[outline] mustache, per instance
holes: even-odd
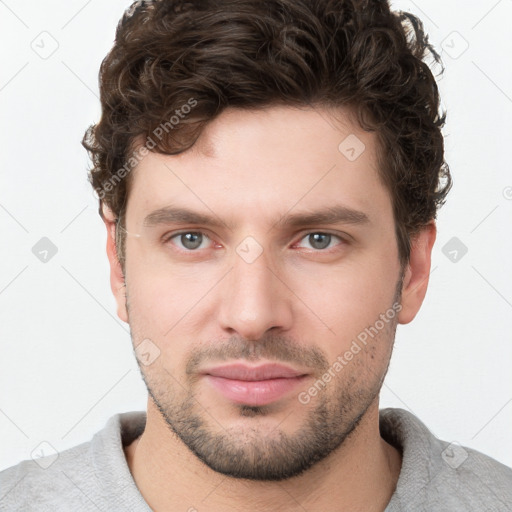
[[[328,369],[329,364],[323,352],[315,347],[305,347],[289,337],[273,333],[269,333],[259,340],[248,340],[235,335],[223,341],[217,341],[205,347],[197,347],[191,353],[186,366],[186,375],[195,375],[205,362],[212,361],[244,360],[254,362],[261,360],[266,360],[305,367],[322,372]]]

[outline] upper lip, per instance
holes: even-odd
[[[306,375],[305,373],[284,365],[276,363],[269,363],[256,366],[250,366],[238,363],[208,368],[202,371],[203,374],[230,379],[248,381],[256,381],[280,378],[292,378]]]

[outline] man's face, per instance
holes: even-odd
[[[376,400],[389,363],[399,309],[401,272],[390,195],[377,175],[376,139],[339,114],[337,122],[324,110],[275,107],[262,111],[227,110],[207,127],[194,147],[179,156],[148,154],[135,169],[127,208],[126,273],[127,313],[134,345],[144,347],[140,365],[149,393],[168,425],[195,454],[212,469],[236,477],[265,480],[290,478],[336,450]],[[157,210],[172,208],[169,214]]]

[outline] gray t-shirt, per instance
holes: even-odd
[[[146,419],[145,412],[131,412],[114,415],[102,430],[95,434],[91,441],[61,452],[55,460],[47,458],[24,461],[0,473],[0,511],[105,512],[129,511],[134,512],[146,512],[151,510],[142,497],[132,477],[124,455],[123,446],[128,444],[142,433]],[[384,512],[446,511],[483,512],[512,511],[512,469],[477,451],[439,440],[413,415],[405,410],[388,408],[380,411],[380,430],[383,438],[402,452],[403,462],[396,490]],[[52,462],[47,468],[42,468]]]

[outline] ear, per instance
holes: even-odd
[[[117,254],[116,243],[116,218],[112,211],[106,205],[102,205],[103,219],[105,223],[107,231],[107,242],[106,249],[110,267],[110,282],[112,291],[117,304],[117,313],[120,319],[128,324],[128,317],[126,305],[125,286],[125,280]]]
[[[406,324],[412,321],[421,307],[423,301],[427,290],[431,265],[431,253],[436,237],[436,226],[434,221],[430,221],[411,241],[411,246],[410,259],[405,271],[402,291],[401,302],[402,308],[398,316],[399,323]]]

